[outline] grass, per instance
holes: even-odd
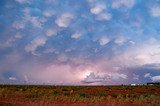
[[[24,104],[32,102],[33,100],[37,102],[36,106],[37,105],[50,104],[63,103],[67,103],[72,104],[76,103],[79,105],[84,105],[84,103],[85,103],[92,105],[96,105],[94,104],[101,105],[106,105],[106,103],[109,105],[115,106],[115,104],[120,104],[120,106],[128,105],[132,104],[137,106],[138,105],[142,105],[159,106],[160,104],[160,87],[158,86],[138,86],[134,87],[130,86],[83,86],[53,86],[27,85],[21,86],[23,85],[0,85],[0,106],[2,101],[5,101],[5,103],[18,104],[19,102],[18,103],[19,100],[24,101]],[[17,101],[13,101],[17,99]]]
[[[107,97],[109,95],[107,94],[102,93],[98,93],[93,96],[102,97]]]
[[[77,91],[82,89],[84,87],[80,86],[71,86],[71,88],[73,91]]]

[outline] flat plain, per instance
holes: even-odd
[[[160,86],[158,85],[146,85],[132,86],[128,85],[112,86],[61,86],[41,85],[0,85],[0,106],[160,106]]]

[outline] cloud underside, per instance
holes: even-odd
[[[79,0],[75,1],[69,0],[65,0],[61,1],[57,0],[46,0],[37,2],[33,0],[13,0],[9,2],[4,0],[2,2],[0,20],[0,28],[0,84],[1,82],[38,83],[63,84],[113,84],[114,82],[118,84],[123,83],[127,83],[153,82],[160,81],[160,41],[159,43],[160,37],[160,8],[159,1],[152,1],[120,0],[114,0],[110,1],[102,0]]]

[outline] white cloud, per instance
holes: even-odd
[[[29,7],[25,7],[22,11],[26,17],[27,16],[30,15],[30,11],[31,11]]]
[[[37,16],[31,16],[31,9],[27,7],[25,8],[21,11],[25,14],[24,15],[23,19],[24,23],[31,23],[34,27],[41,28],[42,28],[43,24],[48,20],[45,18],[41,18]]]
[[[114,58],[112,60],[113,63],[116,64],[117,64],[128,67],[141,66],[143,66],[149,64],[155,64],[155,63],[159,64],[160,62],[159,57],[160,59],[160,51],[159,46],[160,48],[160,44],[157,40],[153,42],[153,41],[148,40],[142,43],[136,44],[138,46],[133,46],[128,49],[122,53],[117,55],[118,56],[114,56]]]
[[[154,6],[153,8],[152,6],[150,10],[151,16],[156,17],[160,17],[160,6]]]
[[[16,39],[20,39],[24,36],[19,32],[18,31],[15,35],[15,36]]]
[[[107,21],[111,19],[112,17],[112,15],[107,11],[107,7],[106,7],[105,3],[95,3],[94,1],[89,3],[91,3],[91,5],[90,12],[95,15],[96,20],[106,20]]]
[[[31,43],[25,46],[25,50],[28,52],[31,52],[33,55],[35,53],[36,49],[40,46],[46,45],[45,44],[47,40],[47,38],[42,36],[39,37],[35,38]]]
[[[14,0],[17,2],[21,4],[29,3],[29,0]]]
[[[144,78],[151,78],[151,74],[150,73],[146,73],[144,76]]]
[[[42,52],[44,53],[54,53],[56,50],[52,48],[48,48],[44,51]]]
[[[100,38],[99,41],[100,45],[103,45],[101,46],[105,45],[111,41],[105,36],[104,36]]]
[[[82,35],[82,33],[78,32],[77,32],[73,34],[72,33],[71,38],[75,39],[79,39]]]
[[[135,45],[135,42],[134,41],[130,41],[128,42],[132,45]]]
[[[89,83],[102,82],[106,82],[110,80],[116,80],[123,79],[127,79],[127,75],[118,73],[98,73],[90,72],[90,74],[86,76],[86,78],[82,81],[85,83]]]
[[[111,14],[106,12],[107,13],[101,13],[98,15],[97,16],[97,20],[109,20],[113,17],[112,16]]]
[[[124,37],[120,36],[116,38],[114,42],[115,42],[115,43],[120,45],[124,43],[125,41]]]
[[[40,28],[42,28],[43,23],[43,19],[41,19],[37,17],[31,17],[29,18],[30,22],[34,25],[33,26]]]
[[[57,29],[48,29],[46,32],[47,37],[48,36],[52,36],[57,35],[58,31]]]
[[[56,18],[55,22],[59,27],[64,27],[64,28],[68,27],[74,17],[71,13],[64,13],[59,17],[57,17],[57,20]]]
[[[123,79],[127,79],[127,75],[118,73],[113,73],[108,75],[112,78],[111,79],[117,80],[121,78]]]
[[[9,80],[17,80],[16,77],[9,77]]]
[[[112,3],[112,8],[119,8],[123,6],[130,8],[134,6],[135,2],[135,0],[114,0]]]
[[[21,29],[23,29],[25,27],[25,23],[21,21],[15,21],[14,23],[13,21],[12,27],[13,27],[18,30]]]
[[[15,44],[17,40],[22,38],[22,36],[18,31],[15,36],[9,38],[4,42],[0,42],[0,48],[4,48],[11,47]]]
[[[44,16],[46,17],[50,17],[54,15],[56,13],[54,11],[49,9],[50,10],[45,10],[43,13]]]
[[[92,14],[96,14],[96,15],[101,13],[106,7],[105,4],[101,4],[103,3],[99,4],[96,4],[92,9],[91,7],[90,11]]]
[[[151,77],[151,79],[153,82],[160,81],[160,75],[156,76]]]
[[[96,75],[94,75],[96,74],[92,72],[87,76],[86,77],[83,81],[84,83],[88,83],[101,82],[105,82],[109,79],[107,78]]]

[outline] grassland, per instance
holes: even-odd
[[[68,106],[75,106],[79,105],[80,106],[160,106],[160,86],[108,86],[56,86],[36,85],[0,85],[0,106],[57,106],[61,105]]]

